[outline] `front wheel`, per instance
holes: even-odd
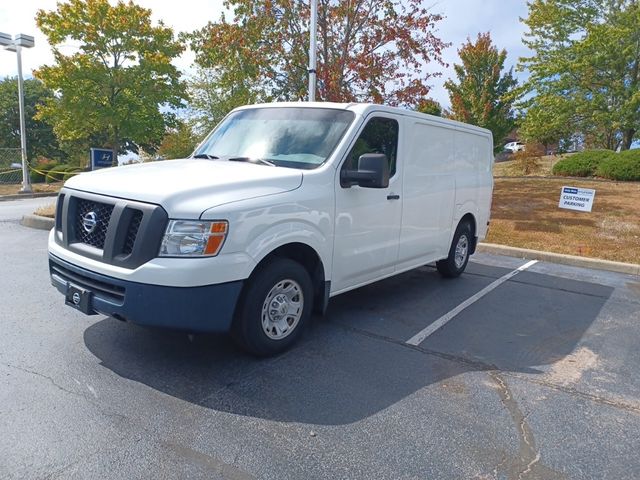
[[[439,272],[443,277],[452,278],[458,277],[466,268],[469,258],[471,246],[472,233],[469,223],[465,222],[460,224],[456,230],[447,258],[436,262],[436,266]]]
[[[313,296],[313,286],[309,274],[303,266],[292,260],[281,258],[275,258],[251,276],[238,305],[232,329],[232,335],[239,345],[248,352],[258,356],[274,355],[287,349],[299,338],[312,310]]]

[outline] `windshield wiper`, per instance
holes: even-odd
[[[232,157],[227,160],[231,161],[246,162],[251,163],[262,164],[272,166],[276,166],[275,164],[267,160],[259,158],[241,157]]]
[[[200,153],[193,156],[192,158],[201,159],[205,159],[216,160],[220,158],[216,156],[204,153]]]

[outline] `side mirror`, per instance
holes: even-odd
[[[364,154],[359,157],[358,164],[358,170],[342,170],[340,174],[340,183],[342,187],[347,188],[356,185],[366,188],[387,188],[389,184],[389,163],[385,154],[374,154]]]

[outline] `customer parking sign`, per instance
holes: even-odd
[[[561,192],[559,207],[573,210],[591,212],[595,195],[595,190],[591,189],[582,189],[574,187],[563,186]]]

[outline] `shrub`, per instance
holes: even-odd
[[[636,149],[626,151],[613,155],[613,157],[604,162],[601,162],[597,170],[597,175],[608,179],[624,181],[640,181],[640,150]]]
[[[32,184],[37,183],[42,183],[44,180],[44,175],[34,170],[30,170],[30,179]]]
[[[45,160],[40,161],[33,166],[30,172],[30,176],[32,183],[40,183],[45,181],[48,172],[59,165],[56,161],[50,160],[45,159]]]
[[[604,162],[615,156],[615,152],[608,150],[589,150],[574,154],[562,159],[555,164],[552,171],[554,175],[582,177],[595,176],[599,165]]]
[[[78,166],[76,166],[68,165],[66,171],[65,175],[63,177],[63,181],[65,181],[83,171],[83,169]]]
[[[514,160],[513,167],[515,171],[524,176],[533,174],[538,172],[540,168],[539,160],[545,153],[544,147],[542,145],[535,143],[527,143],[524,150],[519,151],[514,154]]]
[[[49,183],[61,181],[64,174],[64,170],[66,169],[66,165],[57,165],[49,169],[45,170],[46,173],[45,178],[46,183]]]
[[[80,172],[81,169],[79,167],[65,164],[61,165],[58,165],[48,171],[45,179],[47,183],[65,181],[69,178]]]

